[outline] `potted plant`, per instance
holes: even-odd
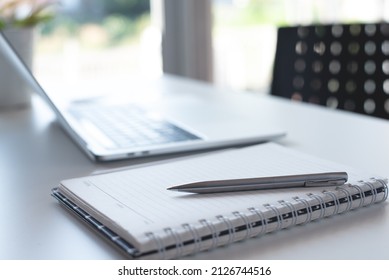
[[[0,30],[13,46],[28,67],[32,68],[34,39],[34,27],[38,24],[50,20],[54,14],[51,8],[56,1],[50,0],[1,0],[0,5]],[[30,93],[27,85],[22,81],[17,72],[3,56],[0,49],[0,108],[17,106],[29,104],[30,100]]]

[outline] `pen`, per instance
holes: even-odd
[[[329,187],[342,185],[348,180],[348,176],[346,172],[328,172],[326,173],[321,173],[305,174],[281,176],[250,178],[224,180],[204,181],[169,187],[168,190],[182,192],[186,192],[202,194],[228,192],[248,191],[257,190],[265,190],[289,188],[310,187]]]

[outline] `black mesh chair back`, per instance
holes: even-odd
[[[389,119],[389,24],[385,23],[378,24],[322,25],[287,27],[278,28],[278,37],[271,90],[271,94],[301,101],[319,104],[333,108],[342,109],[383,118]]]

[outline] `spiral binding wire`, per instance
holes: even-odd
[[[338,198],[335,193],[334,193],[331,191],[325,191],[327,190],[323,191],[323,194],[331,196],[332,200],[333,203],[334,201],[334,212],[330,215],[328,216],[331,216],[339,213],[340,209],[340,203]]]
[[[269,204],[264,204],[264,207],[274,212],[275,213],[275,217],[277,222],[277,225],[275,231],[280,230],[282,228],[283,222],[283,218],[279,210],[276,206]]]
[[[193,249],[189,253],[196,253],[205,249],[212,249],[221,245],[226,245],[234,242],[238,240],[236,228],[243,228],[246,234],[242,239],[256,236],[260,236],[268,232],[274,231],[300,224],[305,224],[311,221],[349,211],[349,210],[373,204],[387,199],[388,195],[388,186],[385,180],[372,178],[372,181],[377,182],[383,187],[382,191],[383,195],[381,199],[377,202],[378,194],[377,189],[372,182],[358,181],[358,184],[347,184],[332,191],[326,190],[321,192],[324,195],[310,193],[306,194],[308,199],[300,197],[293,197],[293,202],[283,200],[277,201],[282,207],[269,204],[264,204],[265,211],[252,207],[247,208],[248,213],[243,213],[239,211],[235,211],[231,213],[234,218],[234,222],[228,217],[221,215],[215,217],[218,222],[225,226],[223,231],[218,230],[213,222],[206,219],[199,220],[199,225],[208,230],[208,238],[203,240],[204,237],[200,235],[196,226],[187,223],[182,225],[183,229],[191,234],[192,238],[190,243],[193,244]],[[157,234],[150,232],[146,233],[146,236],[155,243],[157,253],[161,258],[165,258],[169,255],[175,258],[180,257],[189,252],[184,252],[184,243],[180,235],[173,228],[165,228],[164,232],[166,236],[170,236],[176,245],[169,247],[169,254],[167,254],[163,239]],[[366,203],[366,191],[370,191],[371,202]],[[210,246],[201,246],[206,241],[210,241],[212,242]],[[280,209],[289,209],[284,217]],[[301,215],[307,215],[304,221],[298,220]],[[269,228],[270,223],[277,223],[274,229]],[[225,241],[221,241],[221,234],[229,238]],[[313,216],[313,212],[320,210],[319,216]],[[354,203],[357,199],[360,202],[358,206],[354,207]],[[345,197],[340,197],[335,192],[343,193]],[[346,207],[342,211],[341,204],[347,203]],[[328,209],[334,206],[334,211],[329,213]],[[261,228],[260,232],[255,232],[255,227]],[[325,196],[330,197],[329,201],[325,200]],[[364,190],[362,186],[366,186],[369,190]],[[287,222],[288,217],[291,217],[291,221]],[[265,214],[265,212],[273,214],[271,215]],[[356,193],[350,190],[355,189]]]
[[[201,251],[201,241],[200,237],[196,228],[191,226],[191,225],[187,223],[188,224],[184,224],[181,226],[185,229],[189,229],[189,231],[192,235],[194,243],[194,248],[192,252],[193,254],[198,252]]]
[[[381,183],[384,187],[384,196],[381,201],[385,201],[388,197],[388,186],[386,181],[378,178],[372,178],[376,181]]]
[[[227,225],[228,235],[227,245],[233,242],[234,242],[235,238],[235,228],[232,224],[229,218],[227,218],[221,215],[215,217],[217,218],[217,219]]]
[[[321,196],[314,194],[310,193],[306,195],[309,197],[315,199],[319,202],[320,211],[321,211],[319,216],[318,219],[320,219],[324,217],[326,213],[327,207],[325,203],[323,198]]]
[[[285,206],[289,209],[292,216],[292,220],[290,225],[289,226],[295,225],[297,223],[297,219],[298,213],[297,215],[297,210],[293,204],[289,202],[284,200],[280,200],[279,202],[280,204]]]
[[[267,231],[267,220],[266,220],[262,211],[254,207],[251,207],[247,209],[252,213],[253,213],[261,219],[259,220],[261,225],[261,232],[257,233],[257,236],[261,236],[265,234]]]
[[[201,224],[206,226],[209,230],[212,237],[212,244],[210,248],[211,249],[216,248],[219,242],[219,236],[217,231],[215,227],[211,222],[206,219],[203,219],[199,221],[200,223]]]
[[[175,241],[176,247],[176,256],[175,254],[174,258],[179,258],[183,253],[183,243],[181,239],[175,230],[169,227],[170,228],[166,228],[165,231],[166,233],[170,234]]]
[[[312,217],[312,209],[310,205],[306,199],[298,197],[293,197],[293,198],[296,202],[300,202],[304,204],[306,207],[303,209],[306,211],[307,215],[306,220],[301,224],[305,224],[311,221]]]
[[[246,215],[238,211],[234,211],[236,212],[231,213],[235,216],[242,219],[244,223],[247,230],[246,231],[246,236],[243,238],[245,239],[249,238],[251,235],[252,230],[252,226],[248,219]]]
[[[336,190],[342,192],[346,195],[347,199],[347,206],[345,210],[342,212],[346,212],[350,210],[352,206],[352,202],[353,202],[351,193],[346,188],[342,187],[337,187]]]
[[[359,197],[360,203],[358,207],[356,208],[362,207],[364,205],[365,199],[365,194],[360,186],[355,184],[349,184],[350,187],[357,189],[359,193]],[[359,183],[361,183],[364,181],[359,181]]]
[[[368,186],[370,189],[373,195],[372,196],[371,202],[368,204],[374,204],[376,202],[377,196],[377,192],[373,185],[369,182],[364,182],[364,184]]]
[[[166,249],[164,245],[163,244],[162,240],[160,236],[158,236],[152,232],[147,232],[145,235],[150,239],[155,242],[158,253],[162,259],[166,259]]]

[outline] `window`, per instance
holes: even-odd
[[[150,1],[146,0],[62,0],[58,8],[58,12],[53,20],[41,26],[36,44],[34,68],[40,75],[51,76],[71,76],[94,77],[106,74],[123,76],[124,74],[128,77],[139,75],[153,77],[161,75],[160,32],[154,23],[150,12],[151,8]]]
[[[212,0],[214,21],[213,32],[214,66],[214,83],[234,88],[257,91],[267,88],[271,79],[272,69],[276,40],[277,26],[318,23],[348,22],[371,22],[384,20],[389,18],[389,0],[355,1],[349,0],[227,0]]]
[[[277,26],[317,23],[344,22],[371,22],[389,19],[389,0],[355,1],[351,0],[174,0],[62,0],[58,15],[55,20],[43,26],[37,46],[35,69],[50,75],[60,67],[71,69],[71,60],[83,59],[82,71],[109,71],[121,75],[155,77],[162,74],[162,67],[165,72],[214,82],[215,84],[239,89],[258,91],[268,88],[271,78],[276,40]],[[108,60],[111,67],[106,68]]]

